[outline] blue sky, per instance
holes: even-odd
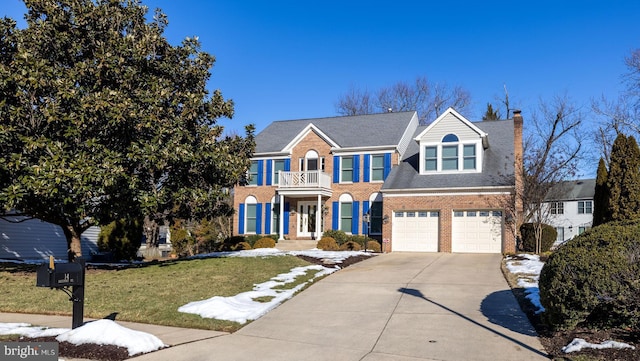
[[[245,124],[254,123],[259,131],[275,120],[336,116],[335,103],[350,87],[373,90],[402,81],[410,82],[418,76],[425,76],[432,81],[462,86],[472,94],[473,112],[464,115],[471,120],[480,120],[488,102],[498,105],[507,86],[512,106],[522,109],[524,118],[540,100],[565,93],[588,112],[590,99],[603,94],[614,99],[622,88],[621,75],[625,72],[624,59],[634,48],[640,48],[640,1],[466,1],[460,0],[438,1],[324,1],[144,0],[151,11],[159,6],[168,17],[169,25],[165,34],[173,45],[190,36],[198,36],[204,50],[216,56],[209,89],[221,89],[224,96],[235,101],[234,120],[220,120],[227,130],[241,132]],[[2,0],[0,14],[21,20],[26,8],[20,0]]]

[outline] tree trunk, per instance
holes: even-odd
[[[61,227],[65,235],[67,241],[68,251],[67,249],[68,257],[68,261],[72,263],[76,257],[82,257],[81,236],[82,232],[77,229],[71,225],[66,225]]]

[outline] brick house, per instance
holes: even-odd
[[[351,234],[368,235],[383,242],[384,251],[461,252],[515,252],[515,219],[522,205],[515,195],[522,182],[516,175],[522,160],[522,118],[519,111],[511,120],[472,123],[450,108],[427,126],[419,126],[416,112],[407,112],[284,121],[274,122],[256,136],[256,148],[249,173],[249,184],[234,187],[234,228],[238,234],[277,234],[280,239],[318,239],[324,230],[339,229]]]

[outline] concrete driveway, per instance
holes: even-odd
[[[501,255],[444,254],[440,253],[392,253],[380,255],[330,275],[269,313],[233,334],[177,346],[138,357],[131,360],[248,360],[360,360],[364,361],[411,360],[543,360],[547,358],[533,328],[519,307],[500,271]]]

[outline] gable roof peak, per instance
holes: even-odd
[[[459,113],[458,113],[454,108],[450,107],[446,110],[432,122],[421,132],[414,138],[415,141],[420,142],[421,138],[439,123],[445,119],[446,119],[448,115],[452,115],[470,128],[478,134],[481,138],[486,138],[488,134],[479,128],[466,118]]]

